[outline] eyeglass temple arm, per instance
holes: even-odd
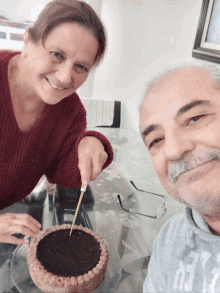
[[[135,212],[133,213],[147,217],[156,219],[158,217],[154,216],[146,215],[141,213]]]
[[[120,195],[118,194],[117,196],[121,207],[122,209],[130,213],[132,213],[140,215],[151,218],[154,218],[155,220],[156,216],[151,216],[136,212],[132,212],[124,208],[121,201]]]
[[[117,196],[121,207],[122,209],[128,212],[130,212],[130,211],[124,208],[121,201],[120,195],[118,194]]]
[[[130,183],[134,186],[136,190],[143,192],[152,194],[158,196],[163,197],[164,199],[164,195],[162,195],[154,193],[151,192],[138,189],[133,182],[134,181],[130,181]]]

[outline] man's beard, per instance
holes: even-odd
[[[172,191],[168,188],[166,188],[166,191],[179,202],[184,204],[197,212],[205,217],[207,216],[210,217],[214,217],[220,220],[220,191],[218,192],[214,192],[211,194],[204,193],[202,194],[195,194],[192,196],[196,199],[195,202],[192,202],[183,198],[184,194],[181,194],[181,198],[177,191]]]
[[[165,187],[168,193],[181,203],[185,204],[191,208],[204,216],[215,217],[220,219],[220,186],[219,190],[213,192],[207,191],[197,194],[196,193],[192,194],[192,199],[196,200],[193,202],[186,200],[184,194],[180,193],[175,187],[172,189],[168,187]],[[198,152],[192,156],[186,156],[182,159],[174,162],[169,171],[168,174],[169,181],[175,184],[181,174],[198,167],[204,164],[213,160],[220,160],[220,149],[212,149],[205,152],[203,151]],[[204,189],[206,183],[204,181]]]
[[[194,156],[187,156],[184,158],[180,160],[174,162],[168,173],[168,177],[170,182],[175,182],[177,181],[179,176],[184,173],[188,171],[198,167],[203,164],[212,161],[213,159],[218,160],[220,160],[220,149],[216,149],[208,152],[198,152],[198,156],[192,155]]]

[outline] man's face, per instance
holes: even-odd
[[[169,194],[173,196],[178,200],[185,203],[204,215],[220,218],[220,107],[220,89],[215,88],[213,81],[201,68],[193,69],[183,69],[159,79],[156,84],[149,92],[142,105],[140,113],[140,127],[142,136],[151,156],[154,167],[162,184]]]

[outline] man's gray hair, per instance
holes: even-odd
[[[156,81],[163,77],[172,72],[177,73],[182,70],[180,69],[195,68],[200,68],[204,70],[210,77],[214,81],[214,85],[215,87],[220,89],[220,64],[212,63],[195,59],[192,59],[194,60],[177,62],[165,68],[161,68],[155,72],[151,78],[147,82],[140,92],[140,98],[139,109],[139,113],[146,96],[147,96],[149,91],[155,84],[156,87]],[[139,118],[140,120],[140,116],[139,114]],[[139,120],[139,124],[140,126],[140,122]]]
[[[143,98],[147,96],[148,92],[155,83],[159,78],[164,77],[168,74],[172,72],[174,73],[180,71],[181,69],[192,68],[200,68],[204,70],[209,75],[210,75],[211,79],[213,79],[214,83],[217,88],[220,88],[220,64],[205,62],[207,61],[193,60],[191,61],[184,61],[180,63],[173,64],[166,68],[157,70],[153,76],[146,84],[143,91]]]

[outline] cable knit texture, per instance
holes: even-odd
[[[113,150],[107,138],[100,133],[95,131],[90,131],[86,132],[86,112],[76,92],[55,105],[47,105],[39,120],[29,131],[21,131],[18,126],[14,113],[11,100],[7,74],[8,65],[9,59],[20,52],[1,51],[0,54],[0,156],[0,209],[1,209],[25,197],[32,191],[43,174],[45,174],[51,183],[56,183],[69,188],[81,187],[81,182],[80,173],[78,167],[78,144],[82,137],[87,136],[93,136],[98,138],[104,146],[105,150],[108,154],[108,161],[104,164],[103,169],[107,167],[113,160]]]

